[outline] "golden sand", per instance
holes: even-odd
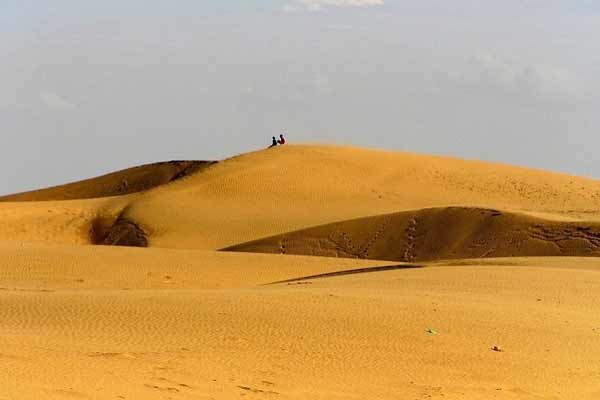
[[[162,175],[124,172],[107,178],[5,198],[0,207],[0,399],[268,399],[600,399],[600,259],[596,258],[596,227],[600,220],[600,181],[490,163],[346,147],[287,146],[241,155],[174,178],[180,171],[158,169]],[[109,239],[116,244],[142,234],[149,248],[91,245]],[[218,251],[229,246],[246,246],[243,253]],[[337,256],[349,258],[300,256],[290,253]],[[119,195],[124,179],[132,189]],[[335,247],[343,232],[350,241]],[[420,228],[410,230],[414,219]]]

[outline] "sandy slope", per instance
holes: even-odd
[[[278,148],[251,153],[223,161],[203,172],[163,189],[159,188],[136,200],[127,210],[127,216],[141,224],[151,235],[150,245],[162,247],[216,249],[264,237],[331,222],[405,210],[454,205],[539,212],[598,219],[600,207],[600,182],[592,180],[528,169],[473,161],[347,147],[311,146],[285,146]]]
[[[173,181],[172,168],[156,177],[141,171],[138,189],[119,196],[121,174],[23,195],[22,201],[0,202],[0,399],[238,399],[600,399],[600,258],[557,257],[438,260],[444,258],[519,255],[595,255],[600,209],[600,181],[502,165],[402,153],[329,146],[286,146],[237,156]],[[391,261],[295,256],[289,252],[328,255],[357,255],[318,243],[333,233],[344,234],[361,250],[367,244],[369,257],[413,261],[419,265]],[[281,237],[261,239],[284,234],[287,255],[220,252],[214,250],[257,240],[270,251],[281,251]],[[114,243],[142,233],[151,249],[89,245],[92,241]]]
[[[339,222],[305,229],[237,245],[227,248],[228,251],[326,256],[411,262],[416,261],[464,258],[535,256],[600,256],[600,222],[541,218],[524,214],[470,207],[444,207],[396,213]]]
[[[212,164],[212,162],[198,161],[171,161],[151,164],[135,167],[93,178],[54,187],[15,194],[0,197],[0,202],[47,201],[84,199],[123,195],[145,191],[174,181],[190,174],[195,173]]]
[[[49,204],[45,202],[7,203],[0,204],[0,214],[6,222],[0,230],[0,240],[21,240],[38,240],[65,243],[91,243],[90,232],[95,221],[100,220],[108,227],[120,217],[135,222],[147,234],[150,246],[214,250],[269,236],[338,221],[407,210],[447,206],[480,207],[523,212],[543,217],[600,220],[600,181],[503,165],[430,156],[347,147],[298,145],[264,150],[235,157],[213,165],[197,173],[145,192],[104,198]],[[49,215],[56,206],[63,211]],[[53,197],[62,195],[53,190]]]
[[[14,202],[0,203],[0,240],[29,241],[34,241],[58,243],[85,244],[90,244],[90,230],[94,221],[102,217],[113,220],[136,194],[113,198],[102,198],[86,200],[32,202]]]
[[[600,321],[597,310],[600,305],[600,262],[595,259],[513,259],[514,266],[496,265],[488,259],[486,265],[438,266],[307,279],[288,284],[264,284],[329,271],[366,267],[365,261],[304,257],[101,247],[4,244],[0,246],[4,258],[0,266],[0,301],[2,316],[0,331],[0,398],[193,399],[279,398],[284,399],[547,399],[596,399],[600,394]],[[501,346],[502,352],[491,351],[493,345]]]

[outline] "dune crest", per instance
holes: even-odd
[[[552,220],[533,217],[528,215],[488,209],[449,207],[404,212],[339,222],[288,233],[225,248],[225,251],[306,255],[410,262],[470,258],[541,256],[600,256],[600,222],[593,222]]]
[[[575,219],[600,220],[600,181],[505,165],[407,153],[334,146],[285,145],[280,147],[241,155],[221,162],[199,174],[165,187],[156,189],[131,203],[124,217],[148,229],[150,246],[175,248],[218,249],[266,237],[329,223],[402,211],[451,206],[488,208],[506,211],[521,211]]]
[[[76,184],[7,197],[12,202],[0,204],[0,214],[5,225],[0,231],[0,240],[36,240],[61,243],[116,244],[132,244],[168,248],[215,250],[325,224],[404,211],[444,207],[488,208],[508,212],[525,213],[547,219],[600,221],[600,181],[505,165],[443,157],[349,147],[309,145],[286,145],[280,147],[239,155],[214,164],[201,162],[165,163],[120,172]],[[131,177],[130,194],[118,195],[121,177]],[[117,221],[128,225],[114,227],[117,232],[107,239]],[[49,198],[60,198],[59,203],[47,202]],[[103,194],[111,196],[85,199]],[[63,201],[72,197],[81,197],[77,200]],[[189,173],[200,168],[201,174]],[[27,201],[15,202],[19,197]],[[176,179],[185,174],[187,179]]]
[[[118,196],[141,192],[169,183],[199,171],[213,163],[208,161],[170,161],[150,164],[135,167],[80,181],[58,186],[9,195],[0,196],[0,202],[22,202],[45,201],[54,201],[84,199]]]

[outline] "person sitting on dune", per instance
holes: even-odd
[[[285,139],[283,135],[284,134],[280,134],[280,139],[276,142],[280,145],[286,144],[285,143]]]
[[[272,139],[272,143],[269,147],[269,148],[274,147],[278,145],[278,141],[277,140],[273,135]]]

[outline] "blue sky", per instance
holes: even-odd
[[[291,142],[326,142],[442,154],[532,166],[599,178],[600,74],[600,3],[591,1],[522,0],[492,1],[454,0],[391,1],[387,0],[179,1],[106,0],[101,2],[20,0],[0,4],[0,127],[3,131],[1,169],[6,172],[0,191],[5,193],[65,182],[141,163],[170,159],[216,159],[265,146],[272,136],[286,131]]]

